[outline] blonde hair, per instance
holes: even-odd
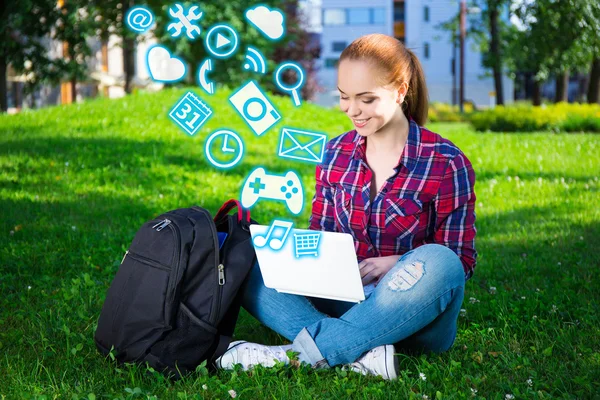
[[[358,38],[342,51],[340,58],[340,62],[346,59],[353,60],[364,60],[383,70],[382,82],[383,86],[393,85],[396,90],[403,83],[408,83],[408,90],[402,106],[403,111],[407,118],[412,117],[418,125],[424,125],[427,119],[429,102],[427,89],[423,70],[420,62],[414,53],[405,47],[399,40],[384,34],[370,34]]]

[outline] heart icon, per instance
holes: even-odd
[[[157,45],[149,49],[146,59],[148,70],[152,79],[159,82],[173,82],[181,80],[186,75],[186,68],[184,62],[180,59],[170,54],[167,48]]]

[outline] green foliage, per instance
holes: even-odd
[[[454,106],[446,103],[437,102],[429,103],[428,117],[428,121],[433,123],[438,122],[459,122],[468,121],[468,116],[473,113],[474,109],[472,103],[464,103],[464,114],[461,114],[457,105]]]
[[[562,102],[553,105],[533,106],[526,104],[519,104],[511,106],[500,106],[480,112],[473,113],[470,117],[470,122],[476,130],[483,131],[511,132],[520,131],[529,132],[546,130],[572,132],[600,132],[600,104],[571,104]]]
[[[126,249],[141,224],[166,210],[198,204],[214,213],[225,199],[238,196],[241,181],[257,164],[279,173],[294,167],[301,175],[308,200],[314,193],[314,166],[281,159],[276,156],[280,125],[257,138],[228,104],[229,91],[219,91],[207,100],[216,113],[194,137],[187,136],[168,119],[167,112],[185,92],[178,89],[151,94],[140,93],[117,100],[103,99],[0,117],[0,354],[0,399],[228,399],[234,389],[237,399],[377,399],[470,398],[504,399],[507,393],[517,398],[594,398],[600,391],[599,313],[600,283],[597,277],[600,242],[600,209],[596,206],[600,189],[600,146],[597,135],[536,133],[478,134],[466,123],[428,124],[428,128],[455,142],[471,160],[476,174],[478,267],[467,285],[454,347],[443,354],[398,354],[400,366],[399,380],[388,382],[335,368],[330,370],[297,369],[279,364],[270,369],[258,367],[251,372],[234,371],[206,374],[205,367],[175,383],[141,365],[121,365],[98,354],[92,339],[105,294]],[[324,132],[331,138],[351,129],[352,124],[343,113],[308,104],[296,109],[288,97],[271,97],[289,126]],[[225,126],[241,134],[248,149],[240,165],[227,172],[214,169],[205,159],[203,145],[208,133]],[[234,338],[276,345],[286,341],[242,310]],[[252,218],[263,222],[288,213],[281,202],[265,201],[252,208]],[[307,227],[310,203],[294,221],[300,227]]]

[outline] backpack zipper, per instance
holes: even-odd
[[[156,228],[156,231],[160,231],[170,224],[171,224],[172,221],[168,219],[166,219],[164,220],[159,222],[153,226],[152,225],[152,229]]]

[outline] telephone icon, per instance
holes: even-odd
[[[214,83],[207,79],[207,73],[212,71],[212,60],[209,58],[205,59],[201,65],[198,74],[198,80],[200,85],[207,93],[211,95],[215,93]]]

